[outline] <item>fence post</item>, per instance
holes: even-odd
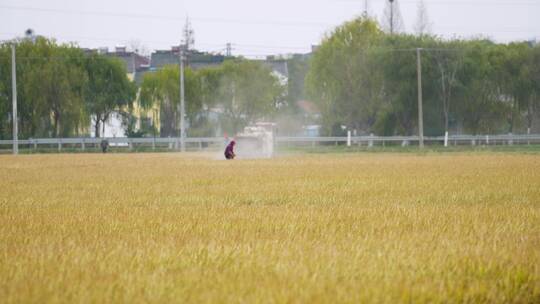
[[[486,145],[489,145],[489,135],[486,135]]]
[[[156,140],[154,136],[152,142],[152,150],[155,151],[156,144]]]
[[[33,142],[34,150],[37,150],[37,139],[33,139]]]
[[[60,137],[58,140],[58,152],[61,152],[62,148],[62,143]]]
[[[370,138],[368,142],[368,146],[369,148],[373,147],[373,138],[374,134],[372,132],[370,135]]]
[[[507,134],[509,135],[508,145],[513,145],[513,137],[512,133]]]
[[[81,143],[81,147],[82,151],[85,151],[85,139],[83,136]]]
[[[351,145],[351,132],[352,131],[348,130],[347,135],[347,147],[350,147]]]
[[[445,131],[444,143],[444,147],[448,147],[448,131]]]

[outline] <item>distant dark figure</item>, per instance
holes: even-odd
[[[109,143],[106,139],[103,139],[100,144],[102,151],[102,153],[106,153],[108,149]]]
[[[235,156],[234,150],[235,142],[233,139],[227,146],[224,153],[225,157],[227,160],[231,160],[235,158],[236,154]]]

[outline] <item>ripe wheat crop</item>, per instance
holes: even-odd
[[[441,302],[540,303],[540,157],[535,155],[473,153],[446,155],[377,154],[347,155],[298,155],[268,160],[218,161],[195,155],[168,154],[54,155],[0,156],[0,303],[50,302],[57,303],[126,303],[149,302],[237,303],[278,302],[324,303],[345,302],[352,303]]]

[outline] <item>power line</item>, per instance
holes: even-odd
[[[185,22],[183,18],[174,16],[143,14],[130,14],[110,12],[72,10],[32,7],[5,5],[0,5],[0,8],[15,10],[33,11],[53,13],[92,15],[112,17],[138,18],[149,19],[172,20]],[[257,21],[226,19],[194,18],[194,20],[204,22],[221,23],[253,24],[279,26],[306,26],[310,27],[333,26],[332,24],[315,22],[284,22],[262,21]],[[126,39],[119,38],[99,37],[69,36],[63,36],[67,39],[93,40],[96,41],[102,40],[109,41],[126,41]],[[540,2],[524,1],[508,1],[494,0],[496,1],[483,2],[483,4],[495,5],[506,4],[540,5]],[[514,28],[496,29],[484,29],[491,33],[530,33],[532,30]],[[289,46],[280,46],[274,45],[270,46],[264,45],[257,46],[249,45],[244,46],[259,48],[268,48],[294,50],[305,50],[307,47]],[[469,1],[443,1],[431,2],[432,3],[443,4],[443,3],[452,4],[473,4],[471,3],[481,4],[479,2]],[[454,29],[458,31],[467,30],[462,28],[442,25],[436,25],[436,27],[447,31]],[[150,43],[170,44],[170,41],[145,40]],[[218,44],[211,44],[198,43],[199,45],[216,46]],[[408,2],[416,3],[416,0]]]
[[[0,5],[0,8],[14,10],[30,11],[67,14],[92,15],[106,17],[117,17],[141,19],[171,20],[185,22],[184,18],[173,16],[160,15],[142,14],[130,14],[110,12],[88,11],[76,10],[58,9],[34,7],[13,6],[7,5]],[[246,24],[250,25],[255,24],[277,26],[313,27],[332,26],[328,23],[314,22],[283,22],[267,21],[261,20],[259,21],[249,20],[231,19],[215,18],[192,18],[193,21],[212,23],[227,23]]]
[[[53,13],[88,15],[92,15],[106,17],[117,17],[142,19],[171,20],[185,22],[183,18],[174,16],[146,14],[131,14],[100,11],[89,11],[48,8],[5,5],[0,5],[0,8],[14,10],[31,11]],[[192,18],[194,21],[212,23],[229,23],[249,25],[293,26],[294,27],[327,27],[336,26],[336,24],[317,22],[280,22],[264,20],[245,20],[235,19],[213,18]],[[430,2],[430,4],[437,4],[454,5],[458,4],[469,5],[529,5],[533,6],[540,5],[539,1],[488,1],[484,2],[464,1],[446,1],[442,1]],[[490,31],[495,33],[512,32],[527,32],[530,30],[522,29],[501,29],[503,30]],[[417,1],[407,1],[401,0],[400,3],[417,3]],[[437,27],[449,29],[458,27],[446,26],[437,26]],[[95,39],[93,38],[84,38],[87,39]]]
[[[536,1],[505,1],[499,0],[491,1],[493,0],[481,1],[470,1],[458,0],[452,1],[444,0],[438,1],[432,0],[434,1],[429,1],[429,5],[485,5],[489,6],[496,5],[502,6],[509,5],[513,6],[516,5],[526,6],[531,5],[531,6],[540,5],[540,2]],[[418,1],[414,0],[400,0],[400,3],[413,4],[417,5]]]
[[[533,0],[528,1],[526,0],[519,0],[515,1],[507,0],[490,0],[480,1],[468,0],[470,1],[462,0],[443,0],[439,1],[435,0],[432,0],[427,3],[430,5],[463,5],[484,6],[482,5],[490,6],[494,5],[505,6],[507,5],[512,6],[516,5],[525,6],[531,6],[540,5],[540,2]],[[414,5],[418,5],[418,0],[399,0],[400,4]],[[334,2],[343,3],[358,5],[358,0],[338,0]]]
[[[304,46],[306,47],[298,46],[274,45],[256,45],[250,44],[232,43],[232,46],[237,47],[261,48],[268,49],[275,49],[298,50],[305,50],[310,48],[310,46]],[[100,40],[116,42],[122,41],[126,41],[131,40],[124,38],[102,37],[91,36],[93,37],[86,36],[58,35],[53,38],[72,39],[83,40],[100,41]],[[196,45],[212,47],[221,47],[220,50],[226,48],[226,43],[213,43],[197,42]],[[168,44],[173,45],[171,41],[145,40],[139,40],[143,43],[151,43]],[[0,32],[0,35],[12,36],[16,36],[18,34],[16,33]]]

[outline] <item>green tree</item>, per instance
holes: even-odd
[[[508,115],[508,132],[514,132],[516,127],[520,127],[524,115],[527,121],[527,126],[529,130],[532,125],[534,106],[533,102],[535,89],[533,71],[535,67],[535,63],[532,55],[534,50],[530,47],[528,43],[511,43],[504,47],[504,62],[503,60],[500,74],[502,74],[501,78],[502,90],[511,102],[510,107],[510,112]]]
[[[530,133],[533,123],[534,118],[537,114],[540,107],[540,45],[536,45],[538,46],[533,47],[528,54],[526,62],[521,71],[520,77],[526,81],[525,88],[530,92],[526,98],[526,106],[527,132]]]
[[[160,110],[161,128],[160,132],[161,136],[179,136],[179,129],[180,113],[179,109],[180,97],[180,76],[178,66],[171,65],[153,73],[146,74],[141,85],[140,98],[141,106],[146,109],[150,109],[155,104],[159,105]],[[189,118],[193,118],[202,109],[201,90],[201,83],[196,72],[187,67],[185,70],[185,96],[186,114]]]
[[[11,132],[10,120],[11,106],[11,92],[11,80],[10,55],[9,46],[6,44],[2,44],[0,47],[0,139],[4,139],[11,138],[10,132]]]
[[[371,131],[380,112],[385,106],[385,94],[382,79],[382,74],[376,63],[375,55],[382,42],[383,34],[376,22],[370,19],[358,18],[337,28],[323,40],[322,44],[314,55],[311,62],[311,68],[307,77],[307,88],[309,96],[319,107],[323,116],[323,133],[331,134],[336,125],[344,125],[354,129]]]
[[[85,65],[88,81],[85,87],[85,101],[87,113],[92,115],[93,125],[96,137],[100,137],[100,124],[104,132],[105,123],[114,111],[118,112],[130,106],[135,98],[136,86],[127,78],[125,68],[119,60],[98,54],[90,54],[85,61]]]
[[[17,62],[16,60],[19,128],[19,134],[21,138],[30,137],[69,136],[76,135],[84,131],[89,120],[84,108],[84,88],[88,79],[83,65],[84,59],[84,53],[74,45],[65,44],[59,45],[53,40],[42,37],[37,37],[33,39],[21,39],[10,42],[16,44]],[[3,56],[0,62],[2,72],[9,69],[9,73],[3,73],[0,97],[4,106],[6,101],[11,100],[11,55],[6,61],[5,56],[10,53],[10,43],[1,46]],[[0,123],[6,127],[5,122]]]
[[[24,39],[17,42],[17,68],[18,88],[18,107],[20,120],[19,124],[22,137],[51,136],[71,136],[77,134],[86,127],[88,120],[84,110],[84,99],[83,92],[87,78],[82,63],[84,55],[81,50],[72,45],[57,45],[55,41],[38,36],[35,40]]]
[[[199,90],[198,92],[202,107],[201,107],[196,115],[191,116],[190,127],[188,131],[188,136],[201,137],[206,137],[220,135],[221,131],[218,120],[216,119],[214,111],[215,111],[219,97],[219,88],[223,74],[223,69],[220,67],[213,67],[202,69],[197,71],[197,77],[199,84]]]
[[[465,52],[461,82],[465,84],[464,89],[463,96],[458,109],[458,115],[466,131],[473,134],[484,133],[491,133],[501,131],[501,124],[508,109],[507,102],[501,94],[500,86],[497,81],[499,66],[498,58],[500,58],[501,49],[491,42],[484,40],[470,41],[465,45]]]
[[[234,134],[241,130],[245,125],[258,119],[268,119],[272,118],[278,107],[283,101],[284,89],[280,84],[277,78],[271,74],[271,70],[259,62],[246,60],[231,60],[226,62],[221,66],[222,74],[217,94],[219,101],[215,103],[219,105],[224,109],[222,122],[224,126],[224,129]]]
[[[444,123],[444,131],[449,133],[450,120],[452,112],[452,105],[456,96],[456,90],[459,90],[461,85],[460,80],[460,73],[462,72],[463,58],[464,54],[461,41],[457,40],[456,41],[444,42],[440,42],[438,46],[440,50],[435,51],[433,55],[436,63],[436,68],[439,75],[438,80],[440,90],[439,91],[440,102]]]
[[[419,37],[403,34],[386,35],[381,32],[376,23],[368,19],[360,18],[341,25],[327,36],[313,58],[306,85],[310,96],[322,109],[324,134],[342,134],[342,125],[369,133],[374,132],[385,135],[404,134],[415,134],[417,129],[417,84],[416,49],[421,48],[422,59],[424,126],[426,135],[438,135],[449,130],[452,124],[456,129],[471,133],[513,131],[522,126],[522,118],[526,117],[530,129],[538,103],[538,78],[539,55],[527,43],[496,44],[488,40],[452,40],[446,41],[427,35]]]
[[[310,65],[310,61],[306,56],[300,55],[295,55],[291,59],[287,61],[289,76],[287,86],[287,104],[293,106],[297,102],[306,98],[305,83],[306,77],[309,71]]]

